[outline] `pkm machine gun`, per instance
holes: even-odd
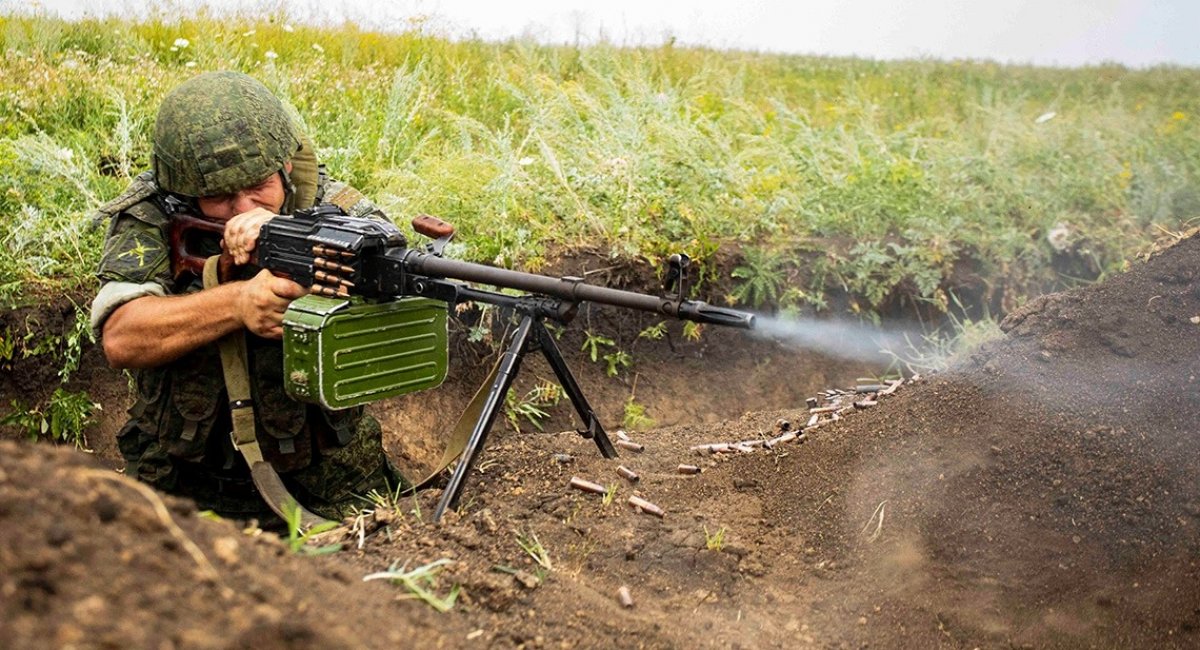
[[[459,431],[471,430],[434,514],[435,521],[456,504],[526,353],[541,351],[583,423],[580,436],[594,441],[604,458],[617,457],[617,452],[572,374],[545,322],[569,323],[583,301],[660,314],[667,317],[746,329],[754,328],[754,315],[686,299],[687,255],[671,255],[661,297],[589,284],[579,277],[552,277],[444,258],[443,251],[455,232],[452,226],[432,216],[413,218],[412,229],[432,241],[416,247],[390,222],[346,216],[333,206],[321,206],[264,223],[257,243],[257,264],[311,288],[312,294],[294,302],[285,316],[285,375],[289,391],[295,398],[341,408],[439,385],[446,372],[445,307],[471,301],[510,309],[520,317],[485,391],[481,389],[460,422]],[[349,350],[344,342],[365,332],[370,333],[369,351]],[[354,335],[330,336],[338,317],[349,323]],[[523,292],[515,295],[475,288],[467,282]],[[400,372],[389,372],[383,367],[401,358]],[[339,366],[338,357],[352,360]],[[340,391],[333,385],[357,388]]]

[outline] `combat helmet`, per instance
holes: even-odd
[[[201,74],[188,80],[173,90],[164,98],[157,116],[154,133],[153,170],[159,187],[171,193],[194,198],[230,193],[256,184],[274,173],[281,171],[289,201],[295,190],[283,166],[300,148],[302,135],[277,97],[258,81],[240,72],[225,71]]]

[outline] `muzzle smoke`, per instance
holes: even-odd
[[[891,359],[883,350],[897,351],[907,349],[921,339],[919,333],[899,328],[882,328],[855,321],[843,320],[821,320],[798,318],[780,318],[758,315],[754,331],[756,335],[788,345],[816,351],[831,356],[849,360],[867,362],[885,362]]]

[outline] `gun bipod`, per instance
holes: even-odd
[[[436,523],[448,509],[457,507],[467,477],[483,448],[488,434],[520,367],[525,354],[534,348],[541,351],[570,399],[584,425],[584,429],[579,432],[582,437],[593,439],[604,458],[615,458],[618,454],[566,364],[556,343],[544,324],[545,316],[528,313],[523,314],[520,324],[510,338],[508,347],[503,355],[471,435],[434,511],[433,519]]]

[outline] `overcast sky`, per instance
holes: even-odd
[[[673,36],[680,44],[808,54],[854,55],[875,58],[972,58],[1045,65],[1079,65],[1113,62],[1136,66],[1171,63],[1200,67],[1200,0],[749,0],[716,2],[709,0],[304,0],[208,0],[203,4],[223,8],[284,6],[297,21],[352,21],[375,29],[402,30],[418,21],[427,31],[454,37],[474,35],[490,40],[527,36],[542,42],[591,43],[601,38],[617,44],[658,44]],[[156,3],[125,0],[40,0],[41,8],[69,17],[117,12]],[[29,0],[0,0],[4,12],[30,6]],[[178,7],[194,7],[195,2],[176,2]]]

